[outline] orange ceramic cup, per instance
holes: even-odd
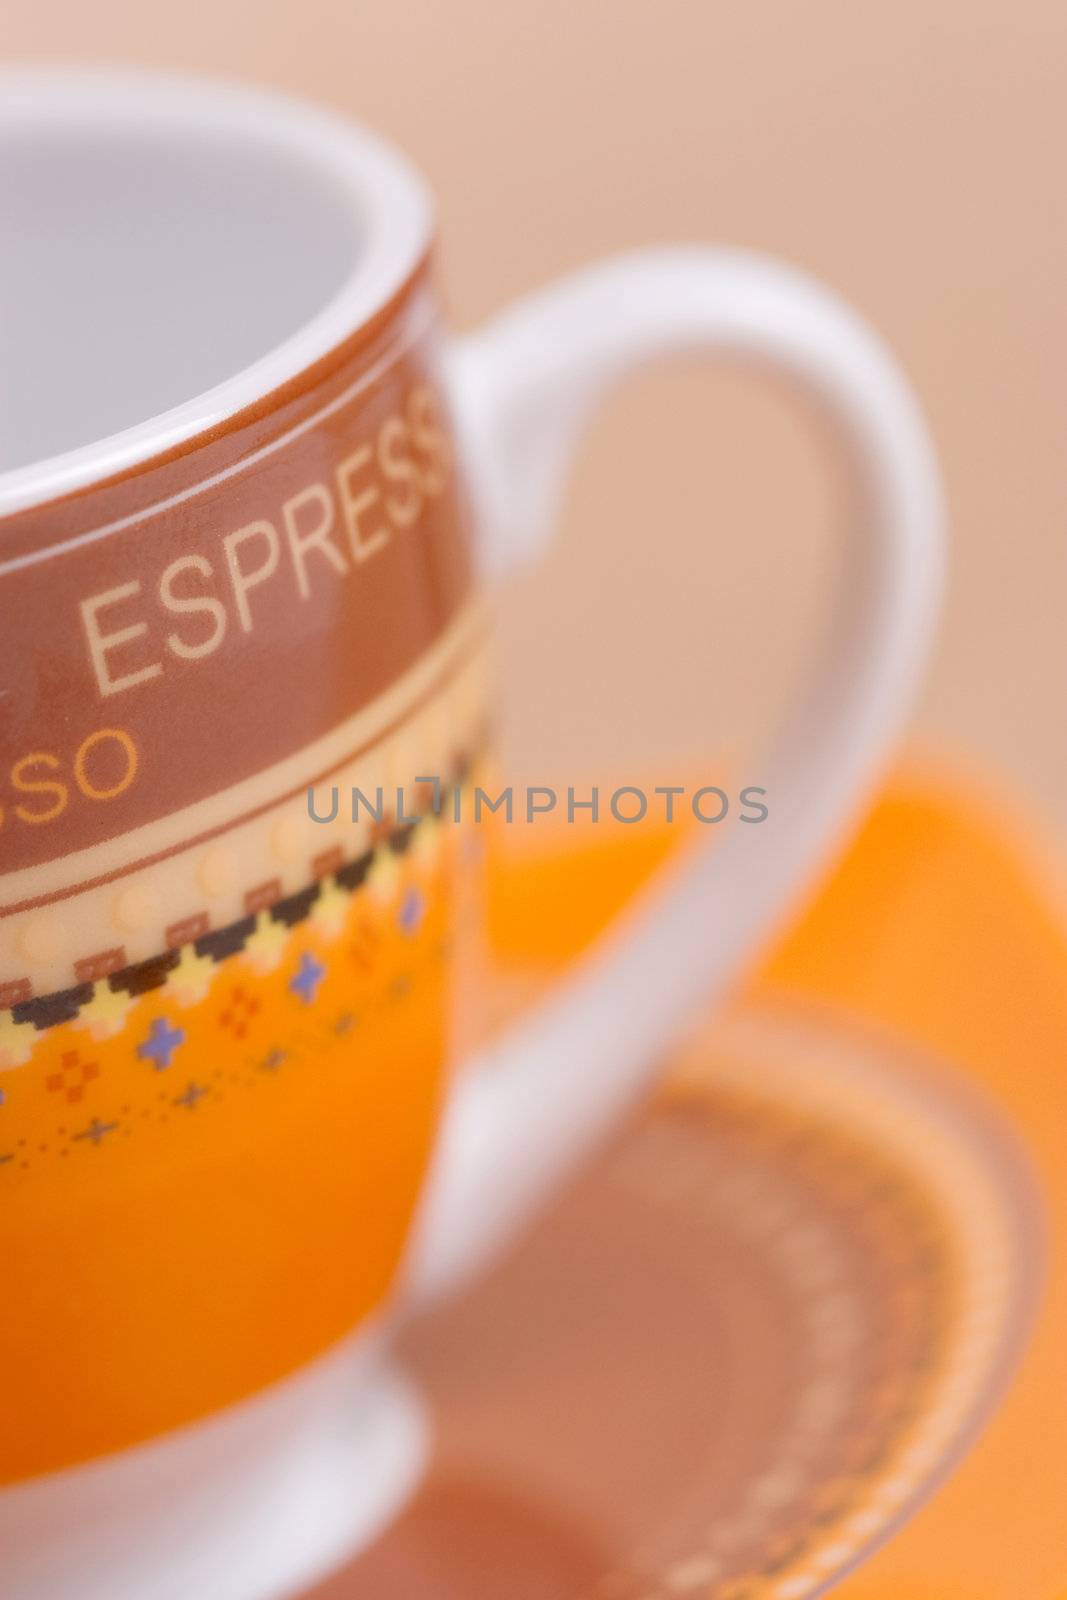
[[[823,290],[772,264],[718,251],[658,252],[598,268],[458,343],[443,328],[430,268],[431,209],[418,176],[370,134],[310,109],[237,88],[141,75],[23,71],[0,77],[6,324],[0,486],[0,1254],[3,1261],[0,1588],[13,1600],[182,1600],[191,1595],[253,1600],[297,1586],[372,1530],[415,1478],[424,1435],[418,1404],[380,1355],[401,1272],[408,1295],[433,1293],[475,1264],[638,1087],[674,1023],[729,972],[821,855],[893,737],[920,664],[936,596],[939,491],[926,438],[904,383],[874,338]],[[487,739],[484,580],[542,534],[573,432],[605,383],[636,360],[694,346],[733,347],[781,362],[816,390],[851,442],[865,543],[841,616],[833,668],[798,707],[787,746],[767,762],[768,826],[699,843],[649,908],[533,1020],[464,1073],[454,1075],[456,1000],[476,918],[476,831],[461,822]]]

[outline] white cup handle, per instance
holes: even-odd
[[[407,1287],[417,1301],[437,1294],[476,1270],[645,1086],[671,1036],[725,984],[843,842],[892,745],[912,700],[936,619],[943,563],[942,494],[933,448],[914,396],[890,354],[859,318],[831,293],[797,272],[750,254],[701,247],[637,253],[601,264],[527,299],[457,345],[450,355],[456,409],[484,537],[484,566],[494,576],[542,547],[579,429],[609,384],[652,358],[703,349],[755,356],[800,380],[829,413],[847,447],[856,487],[854,536],[830,641],[762,769],[770,816],[758,827],[722,824],[681,850],[549,996],[457,1078],[412,1243]]]

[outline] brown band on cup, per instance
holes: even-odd
[[[307,748],[385,693],[443,634],[471,594],[468,517],[437,359],[434,304],[421,270],[389,306],[339,351],[256,407],[178,450],[83,493],[4,519],[0,534],[0,875],[84,851],[218,795]]]
[[[490,676],[481,605],[474,601],[401,679],[370,706],[319,742],[236,787],[103,845],[0,879],[12,899],[0,904],[0,1056],[3,1052],[4,1009],[90,982],[116,985],[116,972],[154,960],[162,950],[185,946],[309,890],[309,886],[392,837],[393,821],[420,814],[435,803],[435,786],[419,779],[432,774],[442,787],[462,768],[461,755],[485,747]]]

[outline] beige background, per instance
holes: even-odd
[[[891,339],[922,393],[945,459],[954,525],[952,591],[917,734],[994,761],[1067,827],[1064,690],[1067,679],[1067,452],[1063,449],[1067,209],[1065,201],[1067,10],[1058,0],[896,0],[892,7],[847,0],[704,0],[380,1],[344,0],[63,0],[35,7],[7,2],[0,35],[6,55],[140,60],[225,71],[318,96],[375,125],[405,147],[428,173],[442,201],[442,270],[457,323],[468,327],[518,293],[601,253],[649,241],[705,238],[775,251],[820,274],[854,300]],[[646,380],[621,394],[587,441],[549,565],[505,597],[504,670],[512,695],[507,725],[508,756],[529,778],[642,772],[655,760],[664,782],[701,752],[742,743],[767,715],[814,623],[833,550],[836,479],[823,443],[784,397],[745,373],[688,369]]]

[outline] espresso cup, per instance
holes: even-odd
[[[473,1272],[643,1086],[671,1033],[721,988],[828,856],[876,775],[908,708],[934,621],[942,553],[937,467],[913,397],[891,359],[863,324],[824,288],[769,260],[708,247],[646,251],[592,267],[460,338],[441,319],[432,271],[433,209],[418,173],[371,133],[322,111],[244,88],[141,73],[24,70],[0,74],[4,332],[0,485],[0,1256],[5,1266],[0,1338],[0,1557],[7,1600],[256,1600],[293,1591],[374,1533],[416,1481],[428,1437],[417,1398],[385,1356],[396,1316]],[[487,755],[487,590],[545,540],[573,442],[604,390],[645,360],[695,351],[733,352],[785,370],[828,412],[847,448],[856,535],[827,651],[761,767],[769,812],[762,828],[697,829],[631,911],[532,1014],[458,1063],[454,1021],[476,919],[477,838],[457,817]]]

